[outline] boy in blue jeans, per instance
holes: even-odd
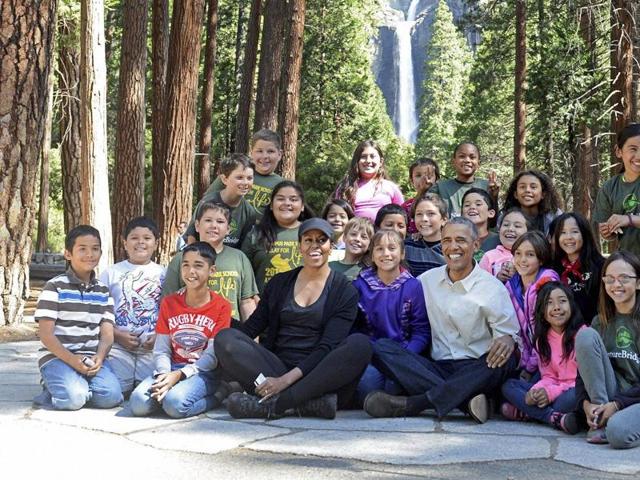
[[[212,341],[219,331],[230,326],[231,306],[223,297],[209,290],[208,285],[209,278],[215,271],[216,251],[206,242],[196,242],[184,247],[180,268],[185,288],[164,298],[161,303],[157,323],[154,350],[155,370],[153,375],[142,381],[130,396],[130,408],[133,416],[146,416],[160,409],[173,418],[183,418],[198,415],[218,405],[220,400],[214,396],[219,385],[216,373],[217,362]]]
[[[113,301],[106,286],[97,280],[94,271],[101,255],[101,242],[98,230],[88,225],[81,225],[72,229],[66,236],[64,256],[68,263],[67,272],[48,281],[38,300],[35,319],[39,324],[39,332],[42,344],[39,366],[44,387],[42,394],[34,399],[35,404],[59,410],[78,410],[86,404],[98,408],[112,408],[121,403],[123,398],[118,380],[105,359],[113,342],[114,334]]]

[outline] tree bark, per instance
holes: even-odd
[[[197,195],[200,199],[209,187],[210,183],[211,148],[212,136],[212,119],[214,96],[215,82],[216,38],[217,34],[218,12],[218,0],[208,0],[206,26],[207,36],[204,57],[204,66],[201,110],[197,170],[198,186]]]
[[[120,237],[130,219],[143,215],[144,209],[145,153],[145,81],[147,53],[147,0],[130,0],[123,3],[123,29],[121,58],[119,80],[119,102],[117,122],[113,206],[114,261],[124,260],[127,256]]]
[[[195,130],[199,58],[201,46],[200,39],[204,10],[204,0],[194,0],[187,2],[174,2],[172,20],[167,77],[167,94],[165,130],[165,163],[166,179],[163,186],[160,221],[160,242],[159,251],[160,263],[164,264],[168,263],[170,254],[174,248],[174,240],[179,222],[186,221],[191,217],[195,144]]]
[[[597,160],[597,148],[595,144],[595,140],[591,126],[584,121],[578,128],[575,144],[572,149],[574,160],[572,176],[575,180],[572,185],[573,209],[590,219],[593,202],[597,194],[599,171],[599,166]],[[580,34],[589,53],[589,59],[586,69],[592,73],[595,69],[597,60],[595,51],[596,31],[594,16],[590,10],[585,8],[579,8]]]
[[[82,223],[81,139],[80,124],[80,56],[79,44],[74,34],[77,30],[77,22],[73,19],[63,19],[59,26],[58,83],[60,130],[60,153],[62,177],[62,191],[65,232]]]
[[[611,116],[611,131],[616,133],[623,129],[632,119],[633,91],[633,55],[632,34],[633,18],[631,12],[631,0],[611,0],[611,42],[610,51],[611,73],[611,94],[610,98]],[[613,164],[619,163],[619,159],[615,156],[615,142],[612,142],[611,158]]]
[[[235,151],[241,153],[245,153],[249,151],[249,141],[250,137],[249,126],[249,121],[251,108],[253,101],[253,91],[257,58],[257,50],[260,33],[260,18],[261,0],[252,0],[244,52],[244,59],[242,67],[242,75],[238,106],[238,111],[236,121],[235,144]]]
[[[284,42],[284,20],[286,16],[286,0],[266,0],[264,11],[264,29],[262,37],[255,112],[254,131],[264,128],[277,130],[279,95],[273,92],[279,92],[282,69]]]
[[[48,100],[48,85],[56,17],[56,1],[44,0],[38,3],[27,0],[1,0],[0,5],[0,49],[3,53],[0,65],[0,84],[2,91],[0,100],[0,326],[21,322],[26,298],[29,293],[29,265],[32,248],[31,234],[34,221],[36,183],[39,155],[43,145],[45,124],[44,119]]]
[[[516,0],[515,8],[516,22],[515,70],[514,133],[514,160],[513,169],[515,174],[524,169],[526,164],[526,106],[525,99],[527,64],[526,22],[527,12],[526,0]]]
[[[36,251],[42,252],[46,252],[48,248],[48,228],[49,206],[49,186],[50,164],[49,160],[51,147],[51,141],[53,101],[53,72],[50,71],[48,81],[48,100],[45,118],[45,130],[43,142],[40,154],[40,178],[39,199],[38,222],[36,245]]]
[[[287,42],[286,57],[284,69],[284,76],[279,124],[283,143],[283,156],[281,164],[281,172],[283,177],[289,179],[295,179],[296,171],[296,158],[298,138],[299,105],[301,81],[300,75],[303,55],[303,40],[306,4],[305,0],[290,0],[289,35]]]
[[[164,166],[165,162],[164,135],[164,119],[166,104],[166,78],[169,38],[169,23],[168,0],[153,0],[152,9],[152,95],[153,98],[151,119],[152,125],[152,210],[155,221],[160,224],[162,198],[165,179]]]
[[[97,271],[103,271],[113,261],[111,217],[109,195],[106,120],[106,96],[107,92],[106,75],[104,24],[104,7],[103,0],[82,0],[81,5],[81,128],[82,178],[83,182],[82,199],[82,221],[97,228],[101,235],[102,253]]]

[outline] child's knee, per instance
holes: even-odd
[[[88,388],[78,383],[72,383],[74,384],[66,385],[57,391],[55,395],[52,394],[52,398],[51,400],[54,408],[58,410],[78,410],[86,404],[89,398],[89,392]]]
[[[599,334],[592,328],[583,328],[576,334],[575,341],[575,347],[574,347],[576,351],[588,351],[593,350],[593,346],[597,341]]]
[[[627,449],[636,446],[640,443],[640,429],[634,430],[625,419],[623,415],[614,415],[609,420],[606,429],[606,435],[611,447],[615,449]]]
[[[151,405],[153,401],[145,390],[141,390],[140,388],[136,388],[131,394],[129,401],[129,408],[131,411],[132,415],[137,417],[149,415],[153,409]]]
[[[188,417],[193,403],[182,395],[175,393],[171,396],[172,391],[169,391],[162,403],[162,408],[169,417],[178,419],[180,418],[184,418]]]

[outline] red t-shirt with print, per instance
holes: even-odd
[[[181,291],[165,297],[161,302],[156,329],[156,333],[170,336],[172,351],[171,362],[177,364],[194,363],[199,359],[209,340],[213,338],[221,329],[230,327],[231,311],[231,304],[220,295],[210,291],[211,301],[202,306],[196,308],[188,306],[185,301],[185,292]]]

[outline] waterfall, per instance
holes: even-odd
[[[415,93],[411,33],[415,20],[417,7],[420,0],[412,0],[406,15],[406,20],[397,22],[395,26],[396,46],[396,69],[397,73],[396,92],[396,116],[395,121],[397,133],[403,139],[411,143],[415,143],[417,134],[418,120],[416,108],[416,97]]]

